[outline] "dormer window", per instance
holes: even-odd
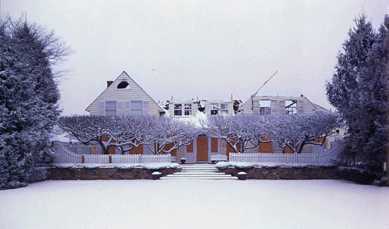
[[[129,83],[125,81],[123,81],[119,83],[117,87],[117,89],[124,89],[128,87],[129,85]]]

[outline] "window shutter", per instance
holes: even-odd
[[[100,101],[98,104],[98,115],[100,116],[104,116],[105,114],[105,103],[104,101]]]
[[[148,102],[147,101],[143,101],[142,112],[142,116],[147,116],[148,114]]]
[[[124,115],[126,116],[130,116],[131,114],[131,101],[127,101],[123,102],[125,103],[125,110]]]
[[[124,102],[120,101],[117,101],[116,104],[116,115],[117,117],[121,117],[122,115],[122,103]]]

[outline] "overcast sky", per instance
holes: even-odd
[[[17,19],[26,13],[28,21],[35,22],[51,30],[75,51],[60,67],[73,70],[59,81],[61,100],[60,104],[64,115],[77,114],[86,114],[85,109],[106,87],[106,81],[116,79],[122,71],[126,71],[156,102],[171,99],[197,99],[230,99],[232,94],[234,99],[247,100],[274,72],[279,71],[257,95],[299,96],[302,94],[312,101],[327,108],[331,108],[325,96],[325,81],[331,79],[336,63],[336,56],[350,29],[354,24],[353,19],[364,10],[372,22],[376,30],[383,21],[384,14],[389,12],[389,0],[349,0],[311,1],[307,0],[237,1],[187,1],[67,0],[1,0],[1,16],[8,14]]]

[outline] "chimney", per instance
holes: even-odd
[[[114,82],[112,81],[107,81],[107,88]]]

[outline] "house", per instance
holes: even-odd
[[[307,98],[302,95],[300,97],[286,96],[253,96],[241,105],[239,109],[239,112],[246,115],[298,115],[305,114],[326,113],[330,113],[331,111],[320,106],[312,102]],[[260,143],[256,148],[247,150],[244,152],[251,153],[256,153],[260,152],[265,153],[282,153],[282,149],[274,142],[267,143]],[[310,153],[320,146],[305,145],[303,149],[302,153]],[[324,150],[328,147],[333,139],[329,138],[326,141],[324,145]],[[291,150],[287,149],[287,153],[291,153]]]
[[[199,119],[199,115],[206,117],[217,115],[227,115],[227,116],[240,114],[247,115],[295,115],[304,114],[325,113],[332,112],[312,102],[303,96],[298,97],[282,96],[255,96],[242,103],[237,100],[168,100],[163,105],[167,115],[182,120],[195,120]],[[188,147],[181,147],[175,153],[178,158],[185,157],[189,163],[210,161],[211,156],[217,154],[227,155],[234,151],[224,139],[220,139],[207,136],[200,136]],[[252,149],[246,149],[245,153],[282,153],[282,149],[278,147],[278,143],[271,142],[267,143],[261,143],[256,147]],[[306,145],[301,153],[309,153],[320,150],[322,148],[326,149],[330,143],[327,139],[324,146],[318,146]]]
[[[92,115],[114,116],[137,115],[144,115],[157,117],[164,115],[172,117],[176,119],[185,120],[198,121],[216,115],[224,115],[228,116],[240,114],[247,115],[288,115],[311,114],[330,111],[318,105],[313,103],[304,96],[297,97],[277,96],[253,96],[243,103],[238,100],[202,100],[196,99],[168,100],[159,106],[124,70],[114,81],[107,81],[107,88],[85,109]],[[187,163],[202,162],[210,162],[211,156],[216,154],[227,155],[234,151],[225,140],[203,135],[199,135],[191,144],[172,151],[171,155],[179,159],[185,156]],[[283,152],[276,143],[271,142],[267,143],[261,143],[255,148],[246,150],[245,152],[279,153]],[[130,154],[149,154],[148,147],[141,145],[130,151]],[[303,148],[303,154],[317,150],[317,146],[307,145]],[[96,145],[94,153],[101,153],[101,148]],[[117,153],[115,147],[110,147],[110,154]],[[328,140],[323,148],[326,148],[329,144]]]
[[[327,113],[331,111],[324,108],[318,105],[313,103],[302,95],[299,97],[275,96],[256,96],[252,97],[245,102],[241,105],[240,110],[243,114],[254,114],[263,115],[267,114],[272,115],[281,115],[308,114],[321,113],[319,112]]]
[[[137,115],[160,116],[164,114],[164,110],[129,76],[124,70],[114,81],[107,81],[107,88],[85,109],[91,115],[114,116]]]
[[[234,100],[196,100],[192,99],[190,100],[168,100],[163,104],[163,108],[164,108],[167,115],[172,117],[177,118],[189,119],[195,117],[199,114],[205,114],[206,116],[219,115],[232,115],[235,113],[234,106]]]
[[[187,100],[169,100],[163,103],[163,108],[165,109],[166,115],[184,121],[191,121],[195,122],[199,125],[199,120],[216,115],[223,115],[230,116],[235,114],[238,107],[236,105],[238,101],[232,100]],[[186,157],[187,163],[204,162],[211,162],[211,156],[219,154],[228,155],[228,152],[232,152],[232,148],[227,144],[225,140],[204,135],[200,135],[188,146],[181,147],[173,152],[172,155],[178,158]]]
[[[138,115],[158,117],[165,114],[164,110],[140,87],[124,70],[114,81],[107,81],[107,88],[85,109],[90,115],[113,116]],[[148,154],[148,148],[141,145],[130,151],[131,154]],[[96,146],[92,148],[95,149],[95,153],[101,152],[101,146]],[[116,153],[115,147],[110,147],[109,151],[112,154]]]

